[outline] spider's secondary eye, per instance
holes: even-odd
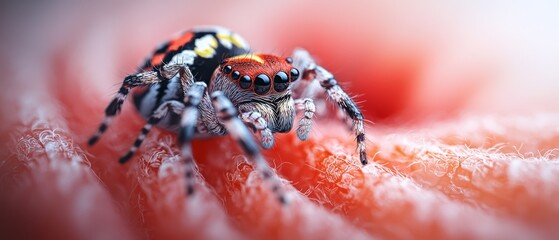
[[[223,70],[224,73],[227,74],[231,73],[232,69],[233,68],[229,65],[228,65],[224,67]]]
[[[293,68],[294,69],[291,69],[290,73],[291,77],[291,81],[296,81],[298,79],[299,75],[299,71],[297,69]]]
[[[264,74],[259,74],[255,79],[255,83],[254,89],[256,94],[261,95],[267,93],[270,89],[271,86],[270,85],[271,82],[269,77],[268,76]]]
[[[288,76],[285,72],[281,71],[277,73],[274,78],[274,90],[277,92],[281,92],[285,90],[289,85],[289,80]]]
[[[292,62],[293,64],[293,59],[291,57],[287,57],[286,60],[286,62],[291,64]]]
[[[232,79],[236,80],[240,78],[240,73],[237,71],[233,71],[231,75]]]
[[[252,83],[250,76],[244,75],[246,76],[244,76],[240,79],[239,84],[242,89],[246,89],[251,88],[249,87],[253,84]]]

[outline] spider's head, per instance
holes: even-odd
[[[291,58],[285,58],[274,55],[266,54],[245,54],[225,59],[216,71],[225,76],[231,81],[237,84],[240,89],[253,91],[257,95],[261,96],[266,95],[281,93],[285,92],[289,87],[291,82],[295,81],[299,76],[299,71],[293,67]]]
[[[224,60],[220,66],[215,70],[213,79],[209,87],[209,91],[222,91],[241,112],[256,112],[260,113],[267,123],[268,128],[274,132],[287,132],[292,128],[295,111],[292,97],[290,91],[290,85],[299,78],[299,71],[293,67],[291,58],[280,57],[275,55],[265,54],[247,54],[233,57]]]

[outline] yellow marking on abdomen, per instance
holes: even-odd
[[[217,33],[217,37],[221,40],[228,41],[232,43],[239,48],[244,48],[248,47],[243,43],[245,42],[242,41],[237,37],[233,35],[221,33]]]
[[[195,53],[200,56],[205,58],[209,58],[213,56],[215,53],[215,49],[211,48],[201,49],[198,48],[194,50]]]
[[[208,35],[200,39],[197,39],[195,43],[195,47],[194,52],[198,55],[205,58],[212,58],[215,53],[215,49],[217,48],[218,44],[217,40],[213,37],[210,35]]]

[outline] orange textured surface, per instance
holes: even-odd
[[[440,3],[418,4],[361,3],[357,7],[326,1],[321,5],[288,1],[281,4],[187,3],[134,5],[119,3],[108,5],[55,4],[44,6],[11,5],[3,7],[1,26],[6,38],[1,49],[10,59],[2,57],[0,64],[2,75],[0,142],[0,238],[15,239],[408,239],[555,239],[559,234],[556,226],[559,219],[559,169],[557,151],[559,144],[559,99],[555,93],[559,71],[546,60],[559,56],[559,37],[550,30],[559,20],[554,11],[559,6],[506,4],[509,15],[499,14],[505,5]],[[174,135],[157,129],[152,131],[136,156],[125,166],[118,165],[117,159],[127,151],[143,124],[129,102],[97,145],[88,148],[84,142],[95,130],[105,108],[122,78],[136,67],[158,42],[185,28],[203,24],[220,24],[237,31],[253,44],[255,50],[288,55],[294,46],[305,46],[354,94],[371,123],[367,127],[369,165],[361,168],[355,150],[355,142],[347,127],[334,118],[319,117],[309,140],[300,142],[295,133],[277,134],[275,147],[264,154],[281,177],[292,204],[280,206],[230,137],[201,140],[194,142],[194,153],[199,169],[197,192],[192,198],[185,198],[185,184]],[[542,28],[517,30],[516,26],[536,24]],[[264,7],[278,10],[272,14],[257,10]],[[231,13],[251,14],[231,19]],[[287,19],[286,12],[298,18]]]

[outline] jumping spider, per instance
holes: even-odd
[[[119,112],[127,96],[132,93],[136,108],[147,121],[130,150],[120,159],[120,163],[125,163],[134,155],[150,130],[154,125],[177,132],[183,161],[186,166],[187,194],[194,193],[194,162],[191,149],[192,138],[206,136],[221,136],[229,133],[240,145],[248,157],[282,203],[286,201],[280,182],[262,155],[248,128],[256,133],[263,148],[268,149],[274,145],[274,133],[279,132],[283,133],[291,130],[297,110],[303,111],[303,116],[299,119],[296,131],[299,139],[305,140],[310,136],[312,120],[315,112],[314,97],[322,90],[352,119],[360,160],[363,165],[367,164],[364,127],[362,113],[351,98],[344,92],[330,72],[315,63],[307,51],[297,48],[291,57],[282,57],[270,54],[251,53],[248,45],[244,39],[237,34],[221,27],[209,27],[187,31],[160,46],[145,62],[139,71],[125,78],[120,89],[106,109],[104,118],[98,130],[89,141],[89,145],[95,144],[101,135],[106,131],[111,120]]]

